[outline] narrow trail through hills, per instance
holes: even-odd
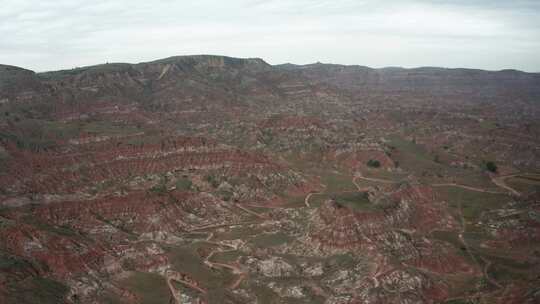
[[[498,186],[509,191],[515,195],[520,197],[521,193],[516,190],[505,183],[506,179],[515,177],[524,176],[532,176],[540,178],[540,173],[530,172],[522,172],[520,173],[516,173],[507,175],[497,176],[492,175],[491,178],[492,182]]]
[[[224,253],[234,251],[245,244],[245,242],[236,246],[222,242],[213,242],[214,232],[208,232],[208,235],[202,242],[218,246],[214,249],[213,249],[204,260],[204,264],[213,269],[228,269],[234,274],[239,275],[236,279],[228,288],[232,290],[236,289],[247,276],[246,272],[236,265],[216,262],[212,262],[210,259],[217,253]],[[201,287],[199,287],[195,281],[190,281],[188,276],[173,270],[168,270],[165,275],[167,284],[173,298],[176,304],[182,304],[180,292],[174,287],[173,282],[176,281],[188,287],[205,295],[207,294],[207,290]],[[235,226],[240,226],[258,223],[258,221],[247,221],[243,222],[228,224],[220,224],[203,226],[192,229],[188,232],[193,233],[198,233],[205,234],[201,230],[213,229],[217,228]],[[267,217],[254,211],[248,209],[238,204],[234,204],[235,207],[262,220],[268,219]],[[230,248],[227,250],[223,250],[222,247]]]
[[[236,289],[247,276],[246,272],[236,265],[216,262],[212,262],[211,259],[216,253],[224,253],[238,250],[237,246],[233,246],[222,242],[213,242],[214,233],[210,232],[204,242],[218,246],[212,250],[204,260],[204,264],[213,269],[227,269],[238,276],[228,288],[232,290]],[[431,184],[432,187],[456,187],[472,191],[495,194],[503,194],[509,192],[519,197],[520,193],[506,184],[505,179],[522,175],[527,174],[526,172],[496,177],[490,177],[494,184],[507,191],[496,191],[485,189],[454,183],[439,183]],[[480,257],[485,264],[483,268],[472,252],[464,236],[466,229],[466,223],[462,213],[461,204],[459,204],[459,214],[461,221],[461,228],[458,236],[460,241],[467,251],[473,261],[482,271],[483,275],[488,282],[498,288],[502,288],[500,284],[490,276],[488,270],[493,263],[483,257]],[[181,304],[181,298],[180,294],[173,285],[173,281],[179,282],[187,287],[206,295],[207,291],[186,279],[186,276],[171,270],[166,273],[167,284],[176,303]],[[357,190],[338,191],[339,193],[356,192],[363,192],[369,190],[369,187],[363,187],[358,183],[357,179],[387,184],[398,184],[400,181],[387,180],[383,179],[365,177],[359,172],[352,178],[352,182]],[[190,232],[198,233],[198,231],[217,228],[235,226],[240,226],[257,223],[257,221],[246,221],[237,223],[211,225],[194,228]],[[238,204],[234,204],[235,207],[262,220],[269,219],[265,215],[258,213]],[[304,205],[309,208],[312,207],[310,200],[313,195],[321,195],[326,193],[324,191],[308,193],[304,200]],[[379,282],[377,277],[382,274],[377,271],[375,278],[376,286]],[[265,208],[265,206],[249,205],[251,207]],[[222,247],[228,247],[228,250],[223,250]]]
[[[484,189],[469,186],[453,183],[441,183],[439,184],[431,184],[431,186],[436,187],[446,187],[444,186],[456,187],[472,191],[480,192],[484,193],[499,194],[504,194],[507,192],[495,191]]]
[[[184,285],[187,287],[197,291],[204,295],[208,294],[206,290],[198,286],[196,283],[191,281],[187,276],[178,272],[172,270],[168,270],[165,275],[166,275],[166,281],[169,289],[174,299],[177,304],[182,304],[180,292],[179,293],[172,283],[175,281]]]
[[[492,176],[491,179],[494,184],[499,187],[507,191],[504,192],[500,191],[496,191],[475,187],[454,183],[436,183],[430,185],[433,187],[456,187],[472,191],[495,194],[503,194],[509,192],[520,197],[521,193],[507,185],[504,181],[505,179],[518,176],[530,174],[535,174],[533,173],[517,173],[515,174],[496,177]],[[358,188],[359,186],[355,180],[356,178],[361,179],[368,181],[384,183],[389,184],[395,184],[401,181],[396,181],[364,177],[359,171],[353,180],[353,182]]]

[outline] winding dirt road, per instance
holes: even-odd
[[[443,187],[448,186],[462,188],[467,190],[485,193],[498,194],[503,194],[507,192],[496,191],[488,190],[485,189],[468,186],[454,183],[441,183],[439,184],[431,184],[432,187]]]
[[[439,183],[431,184],[431,186],[436,187],[445,187],[443,186],[457,187],[468,190],[473,191],[485,193],[498,194],[503,194],[509,192],[516,196],[520,196],[522,194],[505,183],[505,179],[518,176],[523,175],[531,174],[536,175],[535,173],[517,173],[515,174],[500,176],[496,177],[492,175],[491,178],[492,182],[497,186],[507,191],[504,192],[490,190],[469,186],[460,184],[452,183]],[[362,179],[368,181],[384,183],[389,184],[395,184],[400,182],[398,181],[394,181],[374,178],[370,178],[364,177],[359,171],[353,179],[353,183],[360,189],[359,185],[356,182],[355,178]]]
[[[193,282],[186,280],[186,276],[178,272],[172,270],[168,270],[165,275],[166,275],[166,281],[169,289],[174,299],[177,304],[181,304],[181,297],[180,293],[176,289],[173,284],[173,281],[179,282],[187,287],[195,290],[205,295],[208,294],[206,290],[198,286]]]
[[[390,184],[394,184],[399,183],[398,181],[394,181],[381,179],[364,177],[360,172],[357,172],[354,178],[353,177],[353,182],[357,187],[359,186],[355,183],[355,179],[357,178],[362,179],[368,181],[384,183]]]
[[[513,194],[517,196],[521,196],[521,193],[507,185],[505,182],[506,179],[509,178],[524,175],[528,174],[526,173],[520,173],[518,174],[514,174],[502,176],[494,177],[496,176],[491,176],[491,179],[493,183],[502,188],[505,189]]]
[[[211,242],[211,237],[213,237],[213,232],[205,241],[220,246],[231,248],[228,250],[223,250],[219,247],[211,251],[209,255],[204,259],[204,264],[211,268],[217,269],[222,268],[230,269],[232,273],[240,276],[231,284],[229,288],[234,290],[239,286],[241,282],[247,275],[247,273],[235,265],[215,262],[210,261],[211,257],[216,253],[224,253],[233,251],[238,250],[238,248],[244,245],[245,243],[239,246],[235,246],[228,244],[220,242]]]

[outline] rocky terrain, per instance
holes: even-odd
[[[540,303],[540,75],[509,70],[495,72],[463,69],[422,68],[414,69],[390,68],[381,69],[324,64],[271,66],[263,60],[201,55],[175,57],[139,64],[114,63],[42,73],[0,64],[0,303],[322,303],[326,304],[387,303]]]

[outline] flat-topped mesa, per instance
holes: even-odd
[[[185,56],[175,56],[153,61],[133,64],[129,63],[109,63],[64,70],[39,73],[38,76],[44,80],[49,81],[54,81],[71,79],[74,83],[101,86],[107,85],[113,80],[126,84],[138,80],[152,79],[161,80],[165,75],[165,73],[182,73],[191,72],[208,69],[222,69],[226,68],[231,69],[250,69],[257,71],[270,68],[271,66],[263,60],[259,58],[237,58],[215,55],[187,55]]]
[[[166,64],[173,64],[185,69],[188,68],[223,68],[227,67],[236,68],[249,68],[264,69],[272,67],[261,58],[235,58],[226,56],[214,55],[188,55],[186,56],[175,56],[154,61],[138,64],[141,65]]]

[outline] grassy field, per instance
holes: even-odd
[[[130,276],[120,282],[121,286],[135,293],[141,297],[142,303],[157,304],[167,303],[170,299],[171,295],[166,283],[165,278],[157,274],[139,272],[135,272]]]
[[[540,191],[540,175],[523,175],[519,176],[513,177],[506,179],[506,184],[515,189],[521,193],[527,193],[535,191]]]
[[[389,144],[391,148],[391,157],[393,160],[398,162],[399,166],[408,171],[419,173],[426,171],[429,172],[436,172],[442,170],[442,165],[434,161],[434,156],[429,153],[424,147],[413,142],[397,136],[393,136],[389,138]]]
[[[54,280],[40,277],[32,277],[28,279],[20,282],[15,285],[11,285],[9,281],[6,288],[12,292],[8,293],[9,297],[6,300],[5,304],[16,304],[35,303],[52,304],[63,303],[63,300],[68,291],[68,287]]]
[[[331,194],[330,197],[334,199],[337,203],[345,207],[349,208],[353,210],[374,210],[375,206],[370,202],[368,196],[366,192],[345,192],[343,193]]]
[[[437,160],[436,155],[441,153],[431,152],[421,145],[398,136],[391,136],[389,140],[391,158],[398,163],[400,168],[412,173],[424,183],[444,183],[449,181],[449,179],[457,183],[475,187],[479,187],[491,190],[496,190],[498,189],[484,172],[479,169],[454,167]],[[381,179],[389,173],[381,172]],[[386,179],[393,179],[391,175]],[[367,172],[365,176],[370,176]]]
[[[241,254],[241,252],[237,251],[228,251],[224,252],[219,252],[215,253],[211,259],[212,262],[224,263],[228,263],[236,261],[236,260]]]
[[[278,246],[283,244],[289,242],[293,241],[293,239],[287,235],[281,232],[277,232],[279,233],[265,234],[260,234],[250,240],[250,242],[259,247],[265,248],[270,247]]]
[[[317,194],[312,195],[309,202],[312,207],[319,207],[323,203],[328,200],[332,199],[333,200],[342,206],[358,211],[370,211],[377,210],[375,205],[370,202],[365,192],[360,192],[352,191],[350,192],[328,192]]]
[[[485,211],[499,208],[506,203],[508,203],[511,199],[507,194],[496,194],[473,191],[456,187],[447,186],[449,187],[443,187],[437,188],[437,192],[440,198],[441,199],[447,201],[451,207],[457,209],[460,202],[463,214],[466,220],[470,221],[478,219],[482,211]]]
[[[372,169],[368,168],[368,169],[362,171],[362,174],[364,177],[380,179],[398,182],[402,180],[407,177],[406,173],[397,172],[393,171],[389,171],[382,169]]]
[[[356,188],[352,182],[353,175],[337,168],[331,166],[323,161],[316,155],[309,155],[311,154],[301,155],[296,153],[287,155],[286,159],[290,166],[294,169],[304,173],[305,175],[317,176],[321,178],[321,183],[326,186],[325,192],[333,192],[351,190],[355,190]]]
[[[179,272],[186,273],[202,284],[202,287],[206,288],[209,292],[209,296],[223,295],[227,286],[236,278],[229,270],[219,270],[211,269],[203,263],[203,258],[197,253],[197,249],[204,248],[211,248],[209,244],[203,243],[196,243],[188,246],[174,247],[168,248],[170,259],[174,269]]]

